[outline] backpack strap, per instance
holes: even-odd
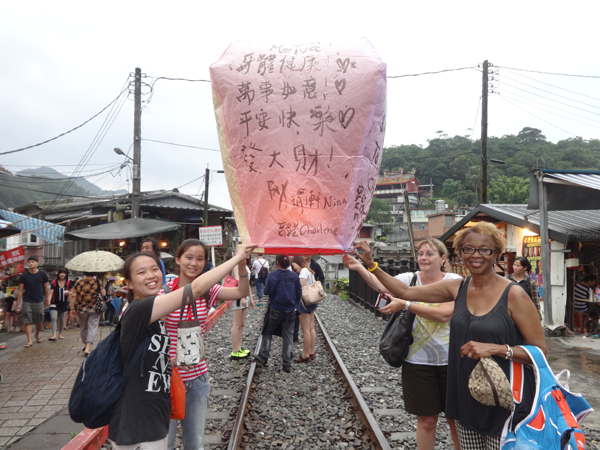
[[[162,287],[163,290],[165,294],[171,293],[172,291],[168,284],[164,284]]]

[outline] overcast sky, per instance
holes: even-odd
[[[329,42],[364,36],[371,41],[387,65],[388,76],[476,66],[486,59],[497,66],[552,72],[600,76],[598,52],[598,2],[506,1],[502,2],[462,1],[307,1],[134,2],[94,2],[28,1],[0,3],[0,152],[28,146],[56,136],[86,121],[119,95],[130,73],[140,66],[147,82],[158,76],[209,80],[209,68],[235,39],[263,42]],[[500,83],[493,81],[500,94],[489,97],[489,135],[517,134],[524,126],[539,127],[552,142],[571,137],[600,138],[600,80],[500,70]],[[480,116],[476,119],[481,93],[481,72],[473,69],[388,80],[386,145],[425,144],[441,129],[450,136],[480,134]],[[142,116],[142,138],[219,150],[209,83],[159,80]],[[0,164],[13,171],[44,165],[61,166],[55,168],[68,176],[90,148],[96,149],[83,172],[92,175],[124,160],[112,151],[115,146],[127,151],[133,142],[133,104],[131,95],[100,142],[94,139],[108,115],[107,111],[80,129],[49,144],[15,154],[0,156]],[[202,175],[206,166],[222,170],[221,153],[142,141],[142,190],[172,189]],[[209,203],[230,207],[224,175],[214,174]],[[105,189],[128,188],[125,171],[119,176],[104,174],[88,179]],[[204,191],[200,180],[180,189],[194,196]],[[508,103],[500,97],[509,98],[527,112]],[[548,111],[575,119],[585,124],[552,114]]]

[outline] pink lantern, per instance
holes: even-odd
[[[386,119],[386,65],[366,38],[352,42],[329,44],[316,43],[299,45],[263,44],[238,41],[233,43],[210,69],[216,118],[222,157],[237,226],[242,239],[257,244],[270,254],[329,254],[342,253],[350,249],[368,213],[380,166]]]

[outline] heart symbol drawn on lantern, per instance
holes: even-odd
[[[355,113],[355,109],[351,107],[344,111],[346,112],[340,110],[339,113],[339,120],[341,125],[344,129],[348,129],[347,128],[352,121],[354,117]]]
[[[348,67],[350,63],[349,57],[342,61],[342,58],[337,58],[337,63],[340,69],[343,73],[346,73]]]
[[[343,79],[339,80],[335,80],[335,86],[340,95],[342,95],[342,93],[346,86],[346,79]]]

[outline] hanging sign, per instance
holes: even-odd
[[[350,249],[367,215],[378,177],[386,123],[386,65],[366,38],[353,42],[331,44],[319,43],[287,45],[277,42],[262,44],[238,41],[233,43],[210,69],[216,118],[222,157],[237,226],[242,240],[256,244],[270,254],[327,254],[342,253]]]
[[[210,247],[215,246],[223,246],[222,237],[222,226],[209,226],[207,227],[199,227],[199,240],[205,244]]]
[[[9,250],[0,253],[0,279],[3,279],[18,275],[25,272],[24,263],[24,250],[23,246],[19,246],[19,247]]]

